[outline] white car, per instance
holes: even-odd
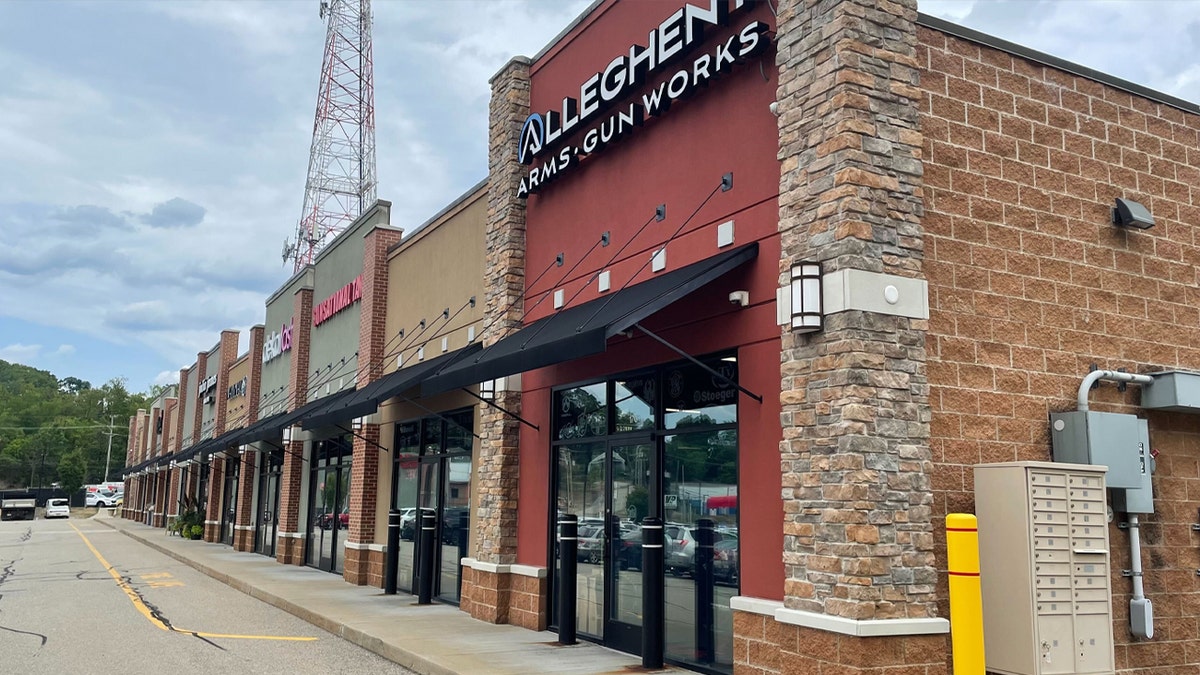
[[[90,507],[97,507],[104,508],[116,505],[117,500],[120,495],[110,491],[99,490],[87,493],[86,498],[85,506]]]
[[[45,509],[44,517],[48,519],[51,518],[70,518],[69,501],[64,498],[52,498],[47,501]]]

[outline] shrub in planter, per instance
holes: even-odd
[[[192,525],[188,531],[188,538],[195,540],[202,538],[203,534],[203,525]]]

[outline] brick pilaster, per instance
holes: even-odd
[[[253,529],[236,529],[247,528],[253,525],[255,516],[254,507],[254,484],[257,473],[256,468],[260,457],[258,453],[248,452],[240,456],[241,465],[239,475],[234,537],[233,544],[235,550],[244,551],[249,551],[253,549]]]
[[[375,518],[378,490],[380,427],[376,424],[365,424],[352,440],[353,456],[349,501],[349,527],[347,541],[355,543],[372,543],[374,539]],[[347,548],[343,576],[348,582],[360,585],[369,584],[368,571],[370,560],[367,550]]]
[[[197,360],[194,370],[195,376],[190,383],[192,390],[191,395],[198,397],[194,409],[192,439],[193,444],[198,443],[201,439],[203,416],[203,403],[197,392],[198,385],[208,377],[207,366],[207,352],[199,352],[197,355]]]
[[[183,449],[186,432],[185,427],[185,414],[187,403],[195,394],[189,390],[194,387],[194,381],[190,381],[191,368],[184,368],[179,371],[179,379],[177,413],[174,421],[177,449]],[[187,444],[189,447],[194,441],[194,437],[190,437]]]
[[[265,336],[265,326],[257,325],[250,328],[249,356],[250,362],[250,373],[247,391],[248,403],[246,427],[259,420],[262,371],[263,365],[261,358]]]
[[[305,465],[302,459],[304,455],[304,442],[292,441],[287,446],[281,471],[277,553],[277,561],[287,564],[303,564],[303,540],[291,535],[299,532],[301,524],[299,507],[301,498],[302,475]],[[313,294],[312,288],[301,288],[294,294],[293,344],[290,353],[290,363],[288,407],[289,412],[305,404],[307,399]]]
[[[828,315],[822,332],[809,336],[783,333],[781,391],[783,434],[781,445],[785,507],[785,606],[858,620],[933,616],[936,577],[932,549],[928,390],[925,347],[926,321],[857,310]],[[779,83],[781,285],[794,261],[820,259],[825,273],[847,268],[920,278],[922,258],[921,135],[918,124],[915,0],[878,3],[873,0],[792,0],[779,3],[777,36]]]
[[[220,337],[219,348],[219,362],[216,386],[216,408],[214,418],[214,425],[213,438],[217,437],[226,431],[226,424],[231,420],[227,420],[227,389],[229,385],[229,375],[233,364],[237,359],[239,332],[231,330],[223,330]]]
[[[223,453],[213,454],[210,460],[210,467],[208,487],[207,503],[204,507],[205,515],[204,540],[210,542],[220,541],[220,532],[222,497],[223,491],[226,460]]]

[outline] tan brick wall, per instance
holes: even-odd
[[[973,511],[973,464],[1050,458],[1048,412],[1075,409],[1077,387],[1091,366],[1145,372],[1166,369],[1200,370],[1200,294],[1196,289],[1200,241],[1200,116],[930,29],[919,32],[925,165],[926,274],[930,283],[930,366],[935,515]],[[1150,421],[1152,447],[1160,452],[1154,483],[1156,513],[1141,520],[1146,592],[1155,603],[1155,640],[1132,642],[1128,628],[1129,581],[1118,575],[1128,564],[1128,534],[1112,526],[1114,631],[1118,669],[1158,673],[1193,671],[1200,651],[1200,588],[1196,581],[1196,539],[1190,528],[1200,506],[1200,417],[1140,411],[1138,387],[1122,392],[1105,383],[1090,394],[1093,409],[1146,415]],[[1149,208],[1158,223],[1149,231],[1118,229],[1109,222],[1114,197],[1132,198]],[[938,584],[943,613],[946,607],[946,583]],[[938,551],[944,550],[944,537],[938,532]]]
[[[533,577],[513,574],[511,578],[508,622],[527,629],[540,631],[546,629],[549,623],[549,580],[545,577]]]

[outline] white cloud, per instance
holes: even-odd
[[[169,385],[178,383],[179,377],[178,371],[166,370],[168,371],[162,371],[153,379],[152,384],[157,385]]]
[[[49,356],[54,357],[64,357],[73,355],[76,351],[76,349],[73,345],[67,344],[61,344],[55,351],[50,353]]]
[[[29,365],[39,357],[43,346],[39,344],[28,345],[24,344],[16,343],[0,347],[0,359],[8,362]]]

